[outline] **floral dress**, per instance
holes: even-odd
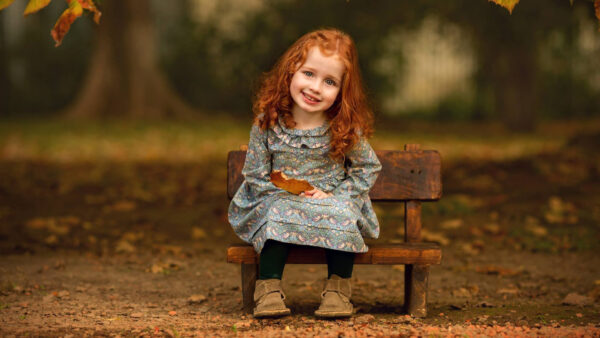
[[[369,251],[362,238],[377,238],[379,234],[379,224],[368,195],[381,169],[381,165],[374,151],[363,136],[347,154],[345,164],[334,161],[328,155],[330,147],[330,135],[328,123],[316,128],[304,130],[286,128],[280,118],[274,127],[263,130],[256,125],[252,126],[245,163],[242,173],[245,178],[229,205],[228,218],[236,234],[244,241],[252,244],[256,252],[260,253],[267,238],[282,242],[320,247],[351,252],[364,252]],[[273,185],[268,178],[272,170],[279,170],[290,178],[305,179],[315,187],[325,192],[331,192],[334,196],[322,199],[315,199],[291,194]]]

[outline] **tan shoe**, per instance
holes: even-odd
[[[284,299],[286,298],[281,287],[281,280],[277,279],[269,279],[265,280],[257,280],[256,283],[254,295],[255,306],[253,314],[255,318],[266,317],[276,317],[288,315],[291,313],[290,309],[285,306]]]
[[[321,295],[321,303],[319,308],[315,312],[316,317],[329,318],[350,317],[353,312],[353,306],[350,302],[351,292],[351,284],[349,278],[345,279],[333,274],[330,279],[327,280],[325,288]]]

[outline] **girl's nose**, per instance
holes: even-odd
[[[310,85],[310,89],[315,92],[320,92],[320,81],[316,80],[313,80]]]

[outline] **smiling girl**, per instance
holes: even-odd
[[[355,253],[369,251],[362,238],[378,238],[379,225],[368,195],[382,167],[367,139],[372,133],[372,113],[367,104],[359,70],[356,48],[351,38],[339,30],[325,29],[308,33],[295,42],[282,56],[272,70],[265,75],[253,106],[255,115],[243,170],[244,180],[231,202],[228,215],[233,229],[241,239],[252,244],[260,255],[259,274],[255,290],[255,317],[279,316],[291,314],[284,302],[285,296],[281,288],[281,279],[290,247],[296,245],[324,247],[327,260],[328,277],[319,308],[314,312],[317,317],[347,317],[352,315],[350,278],[352,274]],[[292,178],[307,180],[314,188],[296,196],[274,186],[269,179],[270,173],[277,170]]]

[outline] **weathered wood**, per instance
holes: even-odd
[[[436,200],[440,198],[442,193],[441,174],[441,158],[439,153],[433,150],[415,151],[375,151],[382,165],[382,170],[370,192],[371,199],[375,201],[430,200]],[[231,199],[243,181],[243,177],[241,173],[245,159],[245,151],[231,151],[228,156],[228,182],[227,189],[229,198]]]
[[[365,253],[360,253],[355,256],[354,264],[380,264],[384,265],[403,264],[417,264],[432,265],[441,263],[441,249],[436,243],[400,243],[399,244],[381,245],[371,245],[369,251]],[[325,264],[326,262],[324,250],[322,248],[310,247],[292,247],[287,260],[287,264]],[[232,263],[258,264],[259,259],[252,246],[243,244],[229,246],[227,253],[227,262]]]
[[[405,212],[404,216],[405,220],[405,242],[419,242],[421,239],[421,202],[417,201],[407,201],[405,204]]]
[[[409,314],[416,317],[425,317],[427,314],[427,296],[428,284],[429,266],[423,265],[407,265],[405,268],[405,311]]]
[[[252,313],[255,306],[253,297],[255,289],[255,285],[258,275],[258,264],[241,264],[241,275],[243,303],[244,312],[245,311],[248,313]]]
[[[242,174],[242,170],[244,165],[246,155],[246,151],[239,150],[241,151],[231,151],[228,153],[227,166],[227,188],[228,198],[232,199],[237,190],[242,183],[244,179]]]
[[[421,150],[419,144],[407,144],[404,151],[376,151],[382,165],[382,171],[370,192],[371,199],[375,201],[405,201],[405,243],[389,245],[371,245],[368,252],[355,255],[355,264],[405,264],[405,310],[410,314],[417,317],[426,317],[428,277],[430,265],[441,263],[441,248],[435,243],[421,243],[421,201],[428,201],[440,199],[442,193],[441,176],[441,160],[438,152],[429,150]],[[251,314],[254,306],[253,295],[258,272],[259,259],[252,246],[245,244],[241,244],[228,247],[227,261],[231,263],[241,263],[242,271],[242,288],[244,309]],[[228,174],[227,188],[228,196],[231,200],[243,180],[241,173],[244,164],[246,152],[244,147],[242,151],[231,151],[228,156]],[[295,246],[291,248],[286,264],[326,264],[324,248]]]

